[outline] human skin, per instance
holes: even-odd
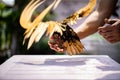
[[[82,24],[77,28],[75,30],[78,35],[80,39],[82,39],[98,31],[98,27],[103,26],[105,24],[104,20],[105,18],[109,18],[111,16],[112,12],[114,9],[117,2],[117,0],[100,0],[98,7],[94,12],[90,15],[89,16],[83,23],[84,24]]]
[[[105,18],[109,18],[111,15],[115,7],[118,0],[100,0],[99,3],[99,4],[96,10],[91,13],[83,23],[79,26],[77,26],[79,27],[75,29],[75,31],[79,37],[81,39],[85,38],[90,35],[98,31],[99,30],[97,29],[105,24],[104,20]],[[56,37],[54,38],[54,34],[52,37],[53,38],[51,39],[56,39],[53,41],[55,42],[48,42],[49,45],[51,49],[52,49],[58,52],[62,52],[66,50],[65,49],[64,47],[60,47],[62,46],[60,45],[64,43],[60,40],[59,36],[58,38]]]
[[[115,43],[120,42],[120,19],[105,19],[105,23],[108,24],[98,28],[98,32],[109,42],[111,43]]]

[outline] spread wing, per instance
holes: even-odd
[[[39,16],[32,21],[31,20],[32,15],[36,8],[44,2],[43,0],[42,2],[39,0],[32,0],[25,8],[22,13],[20,19],[20,23],[22,27],[26,29],[25,34],[24,40],[23,43],[24,44],[26,39],[30,37],[30,39],[28,45],[28,50],[30,48],[34,41],[37,41],[35,42],[39,41],[39,40],[46,31],[48,28],[48,27],[52,28],[49,30],[53,30],[54,27],[52,26],[57,26],[56,22],[42,22],[43,19],[46,15],[51,9],[51,8],[55,6],[56,7],[61,0],[54,0],[54,2],[50,5],[42,12],[41,13]],[[52,24],[54,25],[51,25]]]
[[[63,44],[66,48],[66,52],[71,55],[74,54],[78,54],[82,52],[84,47],[83,47],[82,43],[81,43],[79,38],[72,28],[67,24],[76,22],[76,20],[85,16],[86,16],[91,13],[94,8],[96,0],[90,0],[90,3],[89,1],[88,5],[81,9],[77,11],[71,16],[70,16],[62,21],[61,22],[53,21],[42,22],[43,19],[46,15],[53,7],[56,8],[58,4],[59,4],[61,0],[53,0],[55,1],[51,4],[44,10],[32,21],[31,20],[32,15],[36,8],[41,5],[44,1],[36,0],[32,0],[25,8],[22,13],[20,19],[20,23],[23,28],[27,30],[25,32],[25,36],[23,42],[23,44],[26,40],[26,39],[30,38],[28,44],[28,50],[31,47],[34,42],[38,42],[40,40],[44,33],[46,33],[46,35],[53,36],[51,35],[55,34],[59,35],[62,40],[64,41]]]
[[[71,54],[69,55],[75,54],[79,54],[83,51],[84,47],[80,41],[79,37],[77,35],[74,31],[68,24],[72,24],[71,25],[75,24],[77,19],[80,19],[84,17],[89,15],[93,10],[96,4],[96,0],[90,0],[88,4],[83,8],[77,11],[73,14],[70,16],[66,18],[62,21],[62,25],[65,25],[63,27],[65,28],[65,32],[64,30],[62,37],[61,35],[61,39],[65,40],[64,41],[64,47],[66,47],[66,50],[67,54]]]
[[[63,22],[64,23],[70,23],[71,25],[76,24],[76,20],[79,19],[80,19],[84,17],[89,15],[93,10],[96,4],[96,0],[89,0],[89,3],[84,7],[80,9],[70,16],[64,19]]]
[[[64,31],[63,32],[63,36],[62,34],[61,38],[64,42],[64,47],[66,47],[66,50],[67,54],[73,55],[74,54],[79,54],[83,51],[84,47],[80,41],[79,37],[77,35],[74,31],[68,24],[72,24],[70,25],[76,24],[76,20],[77,20],[89,15],[93,10],[96,4],[96,0],[90,0],[88,4],[83,8],[77,11],[73,14],[70,16],[66,18],[60,23],[62,23],[62,27],[66,30]]]

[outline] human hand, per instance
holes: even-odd
[[[103,26],[104,27],[100,27],[99,26],[98,31],[107,41],[111,43],[115,43],[120,41],[120,19],[105,19],[105,23],[108,24]]]
[[[57,32],[54,32],[52,36],[50,37],[50,41],[48,41],[48,43],[51,49],[55,50],[57,52],[64,52],[68,54],[68,55],[72,55],[81,54],[83,51],[84,47],[79,39],[79,38],[75,32],[69,27],[66,27],[66,31],[63,31],[63,35],[61,37],[61,34]]]
[[[48,43],[51,49],[55,50],[57,52],[62,52],[60,53],[64,52],[65,48],[63,45],[63,40],[61,40],[61,38],[58,34],[54,34],[50,37],[50,41],[48,41]]]

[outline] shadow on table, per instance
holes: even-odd
[[[79,66],[77,65],[81,66],[79,65],[85,65],[85,61],[88,59],[81,59],[78,57],[74,57],[76,58],[63,58],[51,59],[47,59],[44,61],[43,62],[39,61],[35,61],[31,62],[29,61],[25,62],[21,61],[22,62],[15,62],[19,64],[30,65],[43,66]]]
[[[100,57],[74,57],[70,58],[72,57],[68,57],[66,58],[53,58],[55,59],[47,58],[46,60],[42,60],[40,59],[36,61],[35,60],[31,60],[23,61],[25,60],[18,62],[15,63],[20,64],[28,65],[43,66],[55,66],[53,65],[58,66],[74,66],[89,65],[94,65],[95,67],[104,71],[109,70],[118,70],[116,67],[116,65],[113,64],[112,66],[111,63],[114,63],[118,64],[116,62],[109,58],[102,57],[98,58]],[[110,61],[108,60],[105,59],[110,59]],[[100,64],[103,64],[101,67]],[[117,66],[120,66],[119,63]],[[89,62],[91,63],[88,63]],[[119,69],[120,71],[120,68]]]
[[[39,61],[35,61],[31,62],[33,61],[29,62],[31,61],[24,62],[20,61],[22,62],[16,62],[16,64],[28,65],[35,66],[58,66],[71,67],[78,66],[82,67],[80,66],[85,66],[85,68],[89,68],[92,70],[92,68],[90,68],[92,66],[97,69],[98,69],[98,71],[108,72],[108,74],[98,79],[94,79],[96,80],[100,80],[111,79],[118,79],[120,80],[120,72],[118,74],[117,71],[120,71],[120,65],[119,64],[117,65],[118,64],[114,65],[109,64],[112,63],[112,62],[108,60],[108,62],[105,62],[105,57],[100,58],[92,57],[81,57],[83,58],[79,57],[75,57],[73,58],[61,58],[51,59],[47,59],[42,63],[38,60]],[[93,61],[97,61],[96,63]],[[90,64],[89,62],[91,62],[91,66]],[[98,65],[101,64],[103,65]]]

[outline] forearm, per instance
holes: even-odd
[[[79,27],[74,30],[75,30],[80,38],[81,39],[86,37],[94,33],[97,31],[97,29],[100,26],[104,24],[104,17],[101,17],[103,15],[98,13],[97,11],[94,12],[84,21],[84,23],[80,25]],[[101,18],[100,17],[101,17]]]
[[[105,18],[109,18],[112,13],[113,10],[116,4],[117,0],[101,0],[97,9],[98,10],[96,10],[90,15],[89,16],[79,27],[75,29],[75,30],[80,38],[81,39],[82,39],[96,32],[97,32],[98,28],[99,27],[104,25],[104,20]]]

